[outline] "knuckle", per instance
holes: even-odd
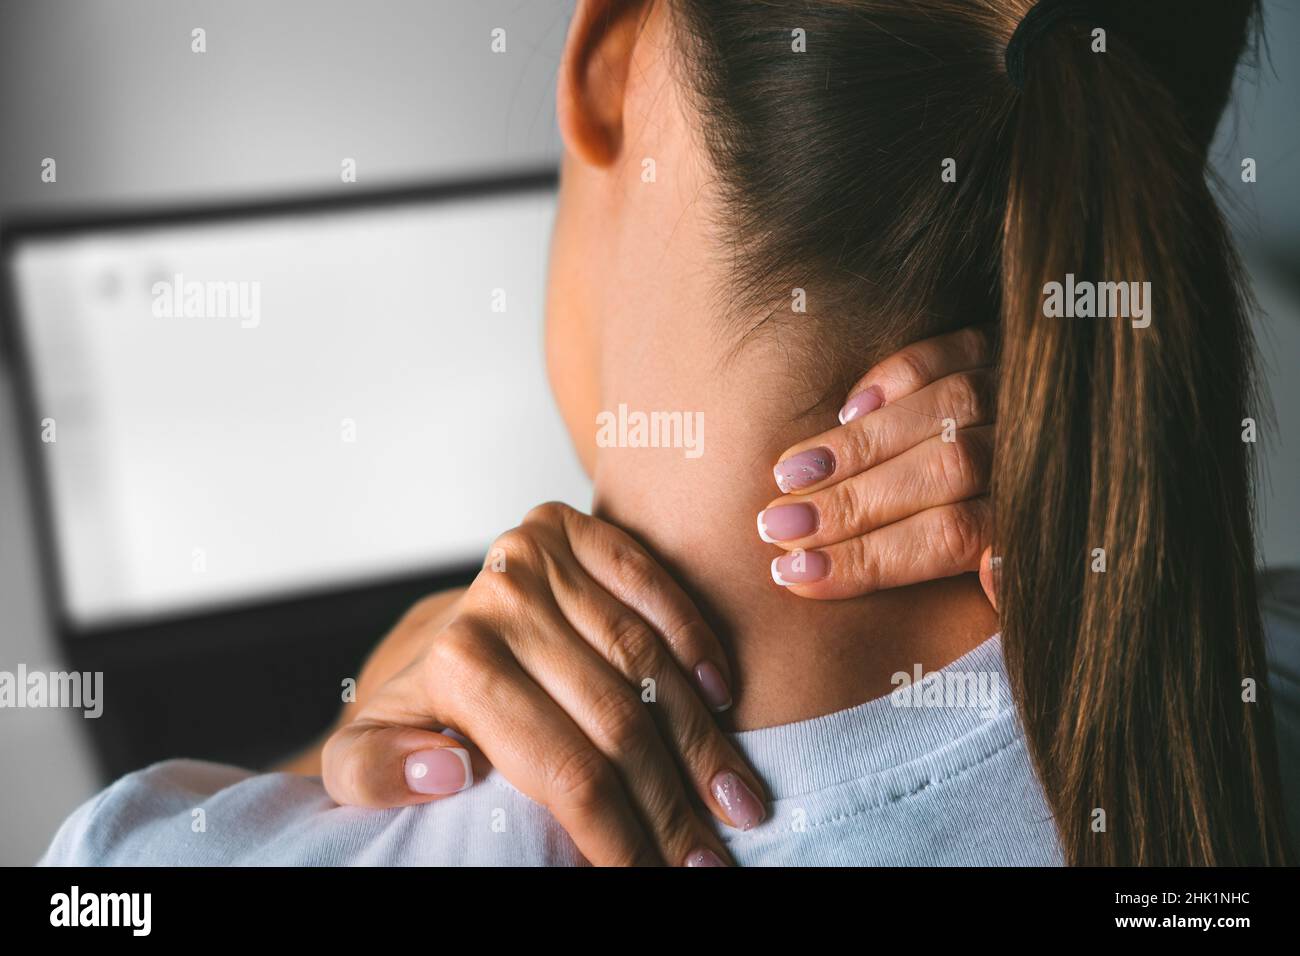
[[[619,685],[600,693],[590,704],[589,713],[591,732],[602,752],[622,757],[638,752],[642,748],[650,735],[656,732],[638,697],[629,688]]]
[[[831,492],[833,502],[832,507],[825,510],[836,516],[842,527],[850,532],[864,533],[875,527],[874,521],[877,509],[871,481],[864,475],[858,475],[843,482]]]
[[[849,574],[856,580],[860,594],[868,594],[879,590],[883,579],[880,553],[869,535],[864,535],[850,539],[846,546],[843,558],[849,566]]]
[[[940,513],[938,543],[942,553],[953,567],[960,567],[965,565],[982,550],[982,525],[973,509],[963,504],[943,509]]]
[[[498,550],[505,555],[507,570],[513,564],[528,567],[538,567],[544,560],[544,548],[540,536],[533,525],[520,525],[499,535],[492,545],[493,550]],[[503,578],[509,575],[496,575]]]
[[[347,754],[347,741],[338,733],[334,733],[326,742],[321,753],[322,781],[327,792],[336,803],[347,804],[354,801],[356,792],[354,788],[356,784],[355,773]]]
[[[890,374],[908,390],[914,390],[930,382],[933,378],[929,362],[925,359],[918,349],[910,347],[902,350],[892,357]]]
[[[682,616],[673,618],[663,626],[662,644],[656,644],[674,655],[683,666],[694,666],[700,659],[717,652],[717,646],[710,638],[707,628],[703,621],[681,611]],[[654,666],[660,666],[660,661],[656,659]]]
[[[334,779],[334,787],[327,787],[327,791],[340,803],[347,804],[365,805],[367,801],[367,775],[362,772],[361,761],[353,759],[345,759],[329,767],[322,763],[326,777]]]
[[[523,524],[540,524],[561,525],[572,511],[574,510],[562,502],[550,501],[533,507],[525,516]]]
[[[359,719],[358,725],[332,735],[322,749],[321,760],[322,780],[327,792],[336,802],[345,805],[368,805],[373,801],[374,779],[373,768],[366,758],[367,749],[378,728],[368,727]]]
[[[544,577],[552,567],[542,536],[533,527],[521,526],[501,534],[493,544],[491,553],[504,559],[499,567],[489,563],[480,571],[469,589],[468,606],[491,607],[516,607],[530,602],[535,596],[538,580]]]
[[[618,543],[613,549],[610,555],[611,568],[614,575],[629,595],[633,596],[645,594],[654,587],[657,577],[652,559],[635,547]]]
[[[958,350],[963,354],[977,361],[987,360],[991,356],[992,340],[989,328],[984,326],[968,326],[955,333],[955,343]]]
[[[489,679],[490,672],[494,669],[495,658],[489,647],[488,636],[482,629],[464,620],[458,620],[443,630],[429,646],[426,661],[428,668],[449,686],[454,686],[471,693]]]
[[[987,390],[981,376],[974,372],[967,371],[951,375],[948,387],[948,401],[951,415],[960,426],[967,426],[985,421],[988,411]]]
[[[952,442],[940,441],[936,469],[937,484],[951,493],[959,494],[974,486],[977,476],[975,457],[970,437],[966,432],[958,430]]]
[[[706,787],[715,770],[723,765],[721,739],[721,734],[717,726],[697,709],[692,709],[692,714],[681,722],[676,745],[683,764],[692,770]]]
[[[603,756],[595,748],[583,747],[571,751],[555,765],[548,775],[548,795],[552,805],[581,812],[594,809],[607,800],[614,786],[613,772]]]
[[[428,649],[428,660],[431,665],[443,670],[451,672],[459,670],[469,658],[474,639],[470,628],[459,620],[446,627],[432,642]]]
[[[652,675],[659,669],[658,638],[643,621],[630,614],[623,614],[611,626],[607,646],[610,661],[619,672],[629,678],[641,678]]]
[[[522,562],[507,557],[506,571],[481,570],[471,587],[466,606],[477,610],[498,610],[517,607],[526,602],[530,591],[529,585],[532,575]]]
[[[869,416],[861,416],[848,423],[850,427],[843,429],[845,433],[841,441],[841,446],[834,450],[838,459],[857,463],[859,467],[866,468],[871,466],[873,454],[877,447],[877,438],[875,428],[876,419]]]

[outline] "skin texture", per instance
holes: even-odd
[[[806,414],[808,370],[799,364],[799,352],[770,337],[756,337],[737,351],[735,332],[720,316],[719,291],[727,285],[712,172],[696,133],[699,122],[682,87],[665,6],[581,3],[573,20],[559,85],[559,117],[566,148],[549,278],[547,352],[554,392],[580,457],[594,476],[597,513],[629,531],[682,580],[730,647],[737,676],[736,706],[726,715],[737,728],[761,727],[807,718],[860,703],[891,690],[890,676],[919,662],[928,669],[947,664],[996,631],[995,617],[974,574],[832,602],[801,600],[773,583],[768,566],[779,550],[757,538],[754,516],[780,496],[771,470],[785,452],[838,425],[834,408]],[[695,460],[674,449],[596,447],[595,415],[624,403],[633,410],[703,412],[706,451]],[[642,182],[643,159],[655,160],[656,182]]]

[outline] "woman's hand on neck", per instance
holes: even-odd
[[[608,422],[619,424],[619,405],[623,404],[621,444],[596,447],[596,513],[631,532],[682,582],[733,654],[736,704],[729,716],[737,730],[786,723],[846,708],[891,691],[891,675],[920,665],[927,671],[943,666],[987,638],[997,628],[994,615],[974,574],[842,601],[813,601],[799,597],[774,583],[769,566],[780,550],[758,538],[755,516],[777,494],[771,470],[783,448],[834,424],[834,413],[797,418],[793,399],[782,399],[781,371],[761,346],[719,364],[700,349],[666,350],[676,357],[670,385],[661,378],[625,383],[608,396]],[[697,447],[626,447],[639,439],[632,425],[634,413],[673,412],[693,420]],[[771,382],[772,390],[754,389],[752,382]],[[695,318],[702,328],[710,317]]]

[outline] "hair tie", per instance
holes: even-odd
[[[1026,56],[1033,43],[1054,25],[1064,20],[1075,19],[1098,19],[1095,4],[1086,0],[1040,0],[1021,19],[1007,45],[1004,56],[1008,78],[1017,90],[1024,89]]]

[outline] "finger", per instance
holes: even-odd
[[[678,764],[692,785],[697,799],[724,824],[744,831],[758,825],[766,816],[761,782],[702,705],[653,630],[639,616],[608,595],[561,578],[552,588],[559,606],[574,628],[631,687],[644,694],[651,687],[654,695],[647,705],[663,738],[668,741]]]
[[[719,713],[732,706],[732,677],[728,661],[715,634],[678,583],[631,536],[607,523],[563,505],[554,517],[563,525],[572,554],[589,578],[654,628],[678,666],[687,674],[710,709]]]
[[[974,369],[953,373],[896,402],[793,446],[782,454],[774,472],[779,489],[788,494],[805,495],[870,470],[933,437],[994,422],[994,374],[992,369]]]
[[[994,365],[993,325],[979,325],[964,328],[910,344],[873,366],[850,390],[849,398],[841,412],[841,421],[846,422],[868,412],[875,401],[887,405],[915,392],[928,385],[956,372]],[[868,395],[874,387],[877,392]]]
[[[397,807],[429,802],[465,790],[475,782],[476,772],[469,747],[449,736],[415,727],[390,725],[359,718],[341,728],[329,738],[322,752],[322,780],[331,798],[342,805],[384,808]],[[480,776],[487,770],[481,766],[476,770]]]
[[[997,588],[1000,571],[1001,559],[992,555],[991,547],[984,550],[980,563],[979,576],[981,585],[991,605],[996,612],[998,608],[997,599]]]
[[[520,666],[504,647],[494,647],[473,631],[451,627],[434,642],[427,657],[395,677],[384,694],[369,706],[377,721],[395,723],[426,722],[455,727],[480,746],[488,761],[516,788],[549,811],[587,860],[598,866],[657,865],[663,862],[635,813],[617,774],[565,711]],[[436,714],[408,711],[406,701],[437,701]]]
[[[787,549],[821,547],[881,529],[922,511],[988,494],[994,447],[994,429],[988,426],[954,431],[951,442],[938,435],[870,470],[806,496],[777,499],[758,515],[759,533],[764,540]]]
[[[545,609],[542,630],[551,640],[526,642],[514,648],[518,661],[534,680],[571,718],[618,774],[634,808],[663,859],[671,865],[682,865],[705,850],[724,860],[727,854],[720,840],[689,801],[683,779],[646,704],[625,678],[611,667],[584,638],[574,631],[557,603]],[[641,621],[638,630],[648,641],[658,644],[658,637]],[[665,653],[662,662],[666,674],[681,676]],[[682,680],[680,691],[699,705]]]
[[[873,532],[815,550],[798,550],[780,556],[771,563],[773,580],[798,596],[815,599],[849,598],[976,570],[983,550],[991,540],[991,510],[986,496],[927,510]]]

